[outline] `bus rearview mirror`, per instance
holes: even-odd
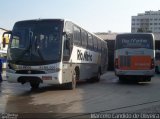
[[[7,38],[3,37],[3,48],[5,48],[6,44],[6,39]]]

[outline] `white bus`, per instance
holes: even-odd
[[[123,81],[127,79],[133,79],[139,82],[140,81],[151,81],[151,77],[154,76],[154,71],[155,73],[154,66],[155,55],[154,51],[155,47],[154,43],[155,43],[153,34],[149,33],[137,33],[135,34],[129,33],[127,34],[121,34],[117,35],[115,45],[115,73],[119,78],[120,81]]]
[[[7,55],[8,53],[7,59],[8,63],[6,75],[9,82],[17,83],[18,82],[23,84],[29,82],[32,89],[38,88],[40,83],[53,84],[63,84],[69,89],[75,89],[77,80],[90,79],[94,80],[99,81],[101,74],[107,70],[108,60],[107,43],[103,40],[95,35],[90,33],[79,26],[70,21],[68,21],[61,19],[40,19],[38,20],[28,20],[16,22],[11,32],[7,33],[12,35],[11,36]]]

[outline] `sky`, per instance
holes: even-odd
[[[131,16],[135,16],[139,13],[143,13],[146,11],[156,11],[160,10],[160,0],[0,0],[0,27],[3,28],[11,30],[15,22],[17,21],[33,19],[41,19],[52,18],[50,19],[57,18],[68,19],[81,26],[85,29],[91,32],[108,32],[108,31],[121,33],[124,32],[131,32]]]

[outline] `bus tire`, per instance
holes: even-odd
[[[100,81],[101,73],[101,71],[99,69],[97,76],[95,77],[95,81],[98,82]]]
[[[120,76],[119,77],[119,82],[124,82],[124,78]]]
[[[70,82],[65,84],[65,88],[71,90],[75,89],[76,88],[76,84],[77,74],[75,70],[74,70],[72,74],[72,81]]]
[[[147,80],[149,83],[151,81],[151,77],[148,77]]]
[[[41,83],[35,82],[30,82],[31,90],[35,90],[39,88],[39,84]]]
[[[95,76],[92,78],[85,80],[89,83],[93,83],[98,82],[100,81],[101,73],[102,75],[100,68],[97,74],[97,76]]]

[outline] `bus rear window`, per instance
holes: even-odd
[[[151,35],[146,35],[142,34],[140,35],[136,34],[132,35],[134,34],[130,35],[123,35],[117,36],[116,41],[116,49],[127,48],[142,48],[153,49],[153,37],[152,39]]]

